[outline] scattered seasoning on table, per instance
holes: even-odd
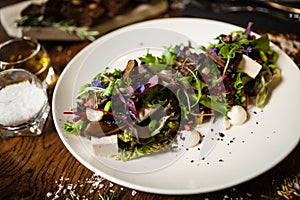
[[[61,176],[59,180],[55,181],[57,187],[55,192],[47,192],[46,194],[46,198],[49,199],[55,200],[56,199],[83,199],[87,200],[91,199],[95,199],[95,195],[99,200],[105,199],[109,199],[113,200],[118,191],[122,191],[125,189],[122,187],[120,188],[113,183],[109,182],[110,183],[103,182],[107,180],[106,179],[97,174],[93,174],[92,177],[83,179],[84,180],[79,180],[75,183],[70,182],[70,178],[66,178],[62,176]],[[136,195],[137,191],[133,190],[132,192],[132,196]]]
[[[132,196],[135,196],[137,193],[135,190],[132,190]]]
[[[278,186],[276,190],[276,194],[272,195],[272,197],[263,194],[261,197],[263,199],[275,199],[273,200],[285,199],[289,200],[300,199],[300,172],[299,174],[288,177],[283,179],[283,183],[282,183]]]

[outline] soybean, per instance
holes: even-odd
[[[259,51],[260,58],[262,59],[264,63],[267,63],[268,61],[268,59],[266,55],[263,51]]]
[[[110,101],[108,101],[105,105],[103,110],[107,112],[110,110],[112,102]]]
[[[275,63],[276,63],[279,57],[278,53],[277,52],[273,52],[272,62]]]

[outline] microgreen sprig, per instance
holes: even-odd
[[[117,192],[117,190],[115,190],[110,194],[106,193],[106,192],[103,194],[99,194],[99,196],[100,200],[113,200]]]
[[[219,49],[218,56],[226,60],[225,66],[223,71],[223,75],[225,74],[231,60],[231,59],[235,58],[236,54],[236,53],[240,53],[244,49],[244,45],[246,45],[250,42],[246,39],[243,39],[237,42],[232,43],[228,43],[223,40],[221,36],[217,37],[219,38],[220,43],[215,46]]]

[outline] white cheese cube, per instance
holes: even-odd
[[[254,79],[258,74],[260,71],[262,67],[259,63],[249,57],[245,55],[244,56],[243,54],[242,59],[238,67],[240,69],[252,78]]]
[[[116,155],[118,152],[118,142],[117,135],[110,135],[112,136],[107,136],[99,138],[93,137],[91,137],[91,143],[93,152],[95,156],[105,156]]]

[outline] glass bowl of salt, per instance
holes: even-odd
[[[50,108],[46,89],[43,86],[41,81],[34,75],[30,72],[26,70],[22,69],[9,69],[0,72],[0,136],[34,136],[41,135],[42,133],[45,122],[49,114]]]

